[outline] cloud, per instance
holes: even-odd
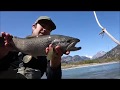
[[[86,57],[91,58],[93,57],[91,56],[85,55]]]

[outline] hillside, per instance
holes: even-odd
[[[116,59],[120,59],[120,45],[118,45],[112,49],[105,54],[101,57],[97,58],[100,59],[114,59],[112,58]]]

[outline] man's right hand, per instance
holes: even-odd
[[[1,59],[8,54],[8,52],[12,49],[10,45],[10,44],[12,40],[12,38],[13,36],[7,33],[3,32],[1,32],[2,36],[4,39],[4,46],[2,47],[0,47],[0,59]]]

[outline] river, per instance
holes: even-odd
[[[68,69],[63,69],[62,72],[62,78],[65,79],[120,79],[120,62],[110,62],[112,63],[108,63],[100,64],[92,65],[80,67]]]

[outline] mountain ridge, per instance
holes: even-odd
[[[101,59],[112,59],[116,58],[120,59],[120,45],[118,45],[116,46],[109,51],[108,52],[102,51],[97,52],[95,55],[94,54],[92,58],[90,58],[86,56],[80,56],[78,55],[70,56],[71,55],[67,56],[62,57],[62,58],[61,62],[64,63],[68,63],[80,61],[88,60]]]

